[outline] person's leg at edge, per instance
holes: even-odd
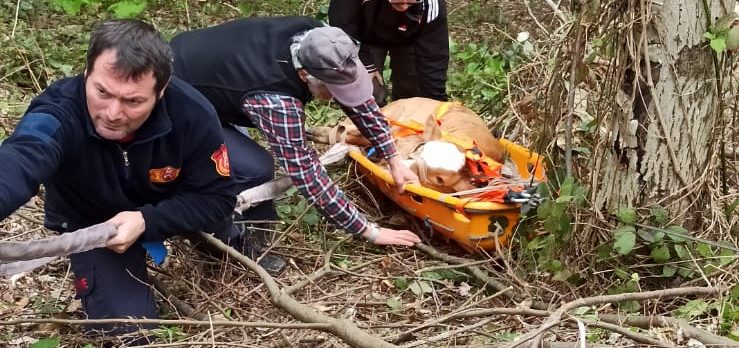
[[[415,97],[420,95],[420,91],[418,83],[418,77],[415,65],[415,58],[413,46],[408,46],[404,47],[399,47],[390,49],[390,60],[392,91],[392,100]]]
[[[146,253],[143,247],[138,243],[134,243],[126,252],[119,254],[107,248],[100,248],[81,253],[70,255],[71,265],[75,276],[74,282],[77,298],[81,300],[83,311],[87,314],[87,319],[140,318],[157,319],[158,315],[152,289],[149,283],[146,264]],[[95,324],[84,327],[91,334],[99,333],[108,336],[114,336],[131,333],[134,337],[125,337],[120,340],[126,345],[136,345],[148,343],[153,340],[134,333],[141,328],[152,329],[155,325]]]

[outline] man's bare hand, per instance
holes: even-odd
[[[420,181],[418,177],[412,170],[402,163],[402,161],[399,156],[395,156],[387,160],[390,167],[391,174],[396,185],[400,193],[404,193],[404,185],[411,183],[419,184]]]
[[[414,233],[408,230],[397,230],[379,227],[379,232],[374,240],[374,244],[379,245],[389,245],[412,246],[421,242],[420,238]],[[371,232],[371,228],[368,227],[362,234],[365,239],[369,239]]]
[[[118,233],[106,242],[106,247],[118,253],[124,253],[140,236],[145,230],[145,221],[141,212],[137,211],[125,211],[119,213],[109,220],[107,221],[113,223],[116,227]]]

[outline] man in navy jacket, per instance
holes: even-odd
[[[116,20],[99,23],[91,32],[85,74],[55,82],[33,100],[15,130],[0,146],[0,217],[6,217],[36,194],[41,184],[45,186],[45,227],[63,233],[107,221],[116,225],[117,234],[107,242],[107,247],[71,255],[76,291],[89,318],[157,318],[154,298],[147,279],[145,253],[140,241],[161,241],[175,234],[196,232],[209,226],[227,226],[235,203],[235,194],[221,127],[213,107],[199,92],[179,79],[171,77],[172,63],[171,49],[152,26],[137,20]],[[131,327],[118,327],[115,332],[130,331]],[[102,330],[111,326],[96,326]]]

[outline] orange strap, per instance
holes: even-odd
[[[456,204],[455,205],[455,210],[459,213],[465,215],[464,207],[469,203],[478,198],[474,197],[469,197],[467,198],[459,198]]]

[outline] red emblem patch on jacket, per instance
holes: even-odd
[[[170,166],[166,166],[168,167],[151,169],[149,172],[149,179],[151,183],[165,183],[170,182],[174,180],[178,177],[180,170],[179,168],[175,168]]]
[[[211,155],[211,159],[215,164],[215,168],[219,175],[227,177],[230,176],[230,168],[227,149],[225,144],[223,144]]]
[[[76,292],[80,293],[88,289],[89,285],[88,286],[88,281],[86,277],[82,277],[80,278],[76,278],[74,281],[74,285]]]

